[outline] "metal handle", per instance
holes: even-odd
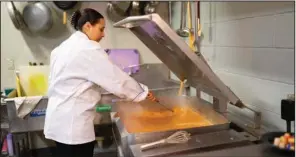
[[[183,2],[183,20],[184,18],[183,23],[183,28],[188,28],[186,27],[186,23],[187,19],[186,21],[187,13],[187,3]]]
[[[172,26],[172,2],[170,1],[168,2],[169,16],[169,25]]]
[[[189,17],[191,21],[190,26],[188,26],[192,29],[189,31],[194,32],[193,28],[193,24],[191,23],[193,23],[192,12],[192,7],[191,3],[193,2],[187,2],[187,4],[188,4],[190,9],[189,12]],[[187,9],[187,11],[188,11],[188,10]]]
[[[16,6],[15,6],[13,1],[11,1],[11,4],[14,11],[17,11]]]
[[[155,142],[154,142],[142,145],[141,146],[141,150],[147,150],[153,148],[162,144],[165,144],[167,142],[164,140],[160,140]]]
[[[181,29],[185,28],[186,24],[186,22],[184,18],[186,18],[186,14],[184,13],[186,9],[185,8],[185,2],[181,2],[181,16],[180,29]]]

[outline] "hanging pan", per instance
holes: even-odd
[[[63,14],[63,24],[66,24],[67,22],[67,15],[66,11],[71,9],[75,7],[78,2],[76,1],[54,1],[54,4],[60,9],[64,11]]]
[[[23,11],[23,18],[28,28],[31,32],[37,33],[41,33],[49,31],[52,27],[53,24],[52,13],[49,7],[43,2],[29,2],[28,5],[26,5]]]

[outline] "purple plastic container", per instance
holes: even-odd
[[[110,60],[120,68],[127,73],[132,74],[138,72],[140,68],[139,65],[139,54],[137,50],[135,49],[107,49],[106,51],[109,56]]]
[[[14,155],[13,144],[13,138],[11,133],[10,132],[7,136],[7,140],[8,152],[9,156],[13,156]]]

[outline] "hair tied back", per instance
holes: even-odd
[[[74,28],[74,29],[78,30],[78,27],[77,29],[79,19],[81,16],[81,12],[78,10],[74,12],[71,17],[71,24]]]

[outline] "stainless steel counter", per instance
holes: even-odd
[[[265,144],[253,144],[251,145],[243,146],[232,148],[225,149],[213,151],[205,152],[200,152],[202,153],[195,152],[186,154],[174,155],[169,156],[171,157],[215,157],[219,156],[220,157],[240,157],[244,156],[251,157],[285,157],[294,156],[294,154],[281,153],[273,149],[272,149]]]
[[[216,125],[210,129],[209,128],[205,129],[201,128],[192,128],[188,131],[193,135],[195,139],[198,138],[203,142],[198,144],[193,142],[190,146],[186,145],[186,147],[180,147],[181,151],[189,151],[202,148],[202,149],[207,148],[214,146],[219,146],[223,145],[223,147],[230,145],[243,143],[248,144],[253,141],[257,141],[258,137],[255,136],[241,128],[230,127],[225,127],[215,128],[220,125]],[[124,124],[116,117],[114,125],[115,135],[118,145],[122,152],[126,156],[130,156],[131,150],[132,149],[139,152],[136,147],[140,144],[151,142],[167,137],[175,131],[166,131],[165,133],[157,134],[153,133],[149,134],[145,133],[135,134],[131,134],[127,132],[124,128]],[[191,104],[195,106],[194,108],[198,108],[199,112],[205,114],[206,119],[217,119],[210,116],[211,115],[213,116],[212,112],[214,112],[210,104],[202,103],[195,97],[188,97],[189,102],[182,99],[179,99],[183,101],[178,101],[177,97],[167,99],[167,97],[159,97],[161,101],[165,103],[168,107],[171,104],[176,104],[180,105],[185,104],[189,105]],[[162,156],[164,152],[166,153],[170,150],[161,150],[163,149],[157,151],[153,151],[147,154],[144,154],[144,156],[154,157],[155,153],[158,153],[158,156]],[[171,153],[176,152],[177,148],[175,147],[171,147]],[[205,107],[209,109],[208,111],[201,109]],[[235,128],[238,132],[230,130]],[[123,106],[128,106],[128,104],[124,104]],[[142,156],[137,154],[134,156]],[[207,112],[211,110],[211,113]],[[223,118],[217,118],[221,120]]]
[[[291,153],[281,152],[270,147],[270,145],[265,144],[241,143],[244,141],[240,141],[240,145],[237,140],[235,144],[227,147],[223,146],[224,145],[216,147],[210,148],[201,149],[203,148],[198,149],[198,144],[195,145],[196,150],[192,151],[188,151],[183,153],[174,154],[170,154],[167,152],[168,146],[167,149],[160,148],[145,152],[145,153],[141,152],[138,145],[135,145],[131,146],[131,149],[134,154],[132,154],[136,157],[154,157],[158,156],[167,157],[291,157],[295,155]],[[212,137],[214,141],[218,141],[222,138],[218,137],[219,138]],[[208,137],[204,137],[202,138],[206,138]],[[192,148],[195,146],[191,146]]]
[[[225,147],[229,145],[245,145],[250,143],[246,137],[244,137],[244,135],[237,132],[233,130],[222,130],[224,131],[219,131],[207,133],[199,134],[192,135],[191,139],[186,143],[184,144],[171,144],[165,145],[145,151],[141,151],[140,148],[141,144],[133,145],[129,146],[133,157],[154,157],[167,156],[171,156],[174,154],[179,153],[186,154],[186,152],[190,152],[195,150],[206,149],[216,147]]]
[[[159,96],[166,95],[176,95],[178,91],[179,87],[179,83],[173,80],[169,80],[169,71],[167,67],[163,64],[145,64],[140,66],[140,71],[132,76],[134,78],[138,81],[148,86],[155,94]],[[9,100],[6,105],[9,123],[9,129],[11,133],[17,133],[28,132],[41,131],[43,130],[45,117],[44,115],[42,116],[32,117],[29,115],[22,119],[18,117],[17,118],[16,109],[14,104],[14,100]],[[108,92],[104,92],[100,101],[99,104],[114,104],[111,100],[118,97]],[[45,96],[37,105],[33,111],[40,111],[45,112],[47,105],[47,99]],[[111,123],[111,119],[109,113],[101,113],[102,119],[99,123],[96,123],[97,125],[102,124],[106,124]],[[115,105],[113,109],[117,109]]]

